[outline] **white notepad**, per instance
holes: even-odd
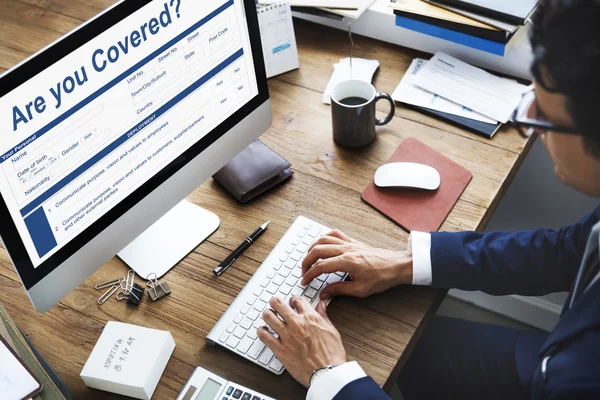
[[[0,340],[0,399],[5,400],[21,400],[30,398],[32,394],[40,389],[40,385],[36,380],[8,348],[4,342]]]
[[[257,9],[267,77],[270,78],[299,68],[299,60],[290,4],[287,2],[264,7]]]
[[[305,7],[325,7],[329,8],[352,9],[358,9],[362,3],[362,0],[291,0],[289,1],[292,6]],[[264,5],[273,3],[273,0],[259,0],[258,4]]]

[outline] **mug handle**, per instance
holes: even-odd
[[[375,96],[375,100],[376,104],[379,100],[387,100],[390,104],[391,108],[390,112],[387,117],[386,117],[382,120],[376,119],[375,123],[376,123],[377,126],[381,126],[386,125],[392,120],[395,114],[395,110],[396,108],[395,103],[391,96],[389,94],[385,93],[379,93]]]

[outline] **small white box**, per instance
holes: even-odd
[[[171,356],[175,347],[175,342],[170,332],[151,329],[118,322],[108,322],[80,375],[84,382],[88,387],[135,398],[149,400],[152,396]]]

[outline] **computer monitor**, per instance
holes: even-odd
[[[75,288],[269,128],[272,118],[255,4],[255,0],[124,0],[0,77],[0,235],[33,304],[38,311],[45,312]]]

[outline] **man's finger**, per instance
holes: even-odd
[[[326,286],[321,292],[320,297],[323,301],[337,296],[343,295],[350,296],[357,295],[356,290],[357,292],[356,284],[353,282],[337,282]]]
[[[334,230],[326,234],[326,236],[335,237],[340,239],[346,242],[354,242],[354,239],[351,238],[341,231],[339,230]]]
[[[278,339],[277,339],[270,333],[266,327],[261,327],[257,329],[257,335],[261,342],[265,344],[269,349],[271,349],[274,353],[278,351],[280,343]]]
[[[301,297],[293,297],[291,300],[291,304],[293,308],[297,311],[298,314],[303,314],[306,310],[311,308],[310,305],[305,298]]]
[[[318,304],[316,308],[317,313],[323,317],[326,321],[329,321],[329,318],[327,312],[327,308],[326,301],[321,300]]]
[[[297,315],[291,307],[287,304],[285,302],[282,298],[276,296],[271,299],[269,303],[271,307],[278,314],[282,317],[284,321],[288,321],[292,319],[296,315]]]
[[[345,247],[341,245],[317,245],[308,253],[303,261],[302,266],[302,270],[304,274],[307,271],[320,259],[325,260],[330,258],[339,256],[345,252]]]
[[[270,326],[273,331],[279,335],[281,334],[285,326],[283,321],[277,316],[273,310],[268,309],[263,312],[262,317],[265,323]]]
[[[310,252],[315,246],[320,245],[342,245],[346,243],[345,241],[339,238],[338,237],[325,235],[320,238],[312,244],[309,248],[308,252]]]
[[[302,279],[302,284],[305,285],[309,284],[314,279],[322,274],[327,273],[343,272],[348,273],[353,273],[353,266],[349,264],[344,262],[339,257],[335,257],[325,260],[321,260],[316,263],[303,274]]]

